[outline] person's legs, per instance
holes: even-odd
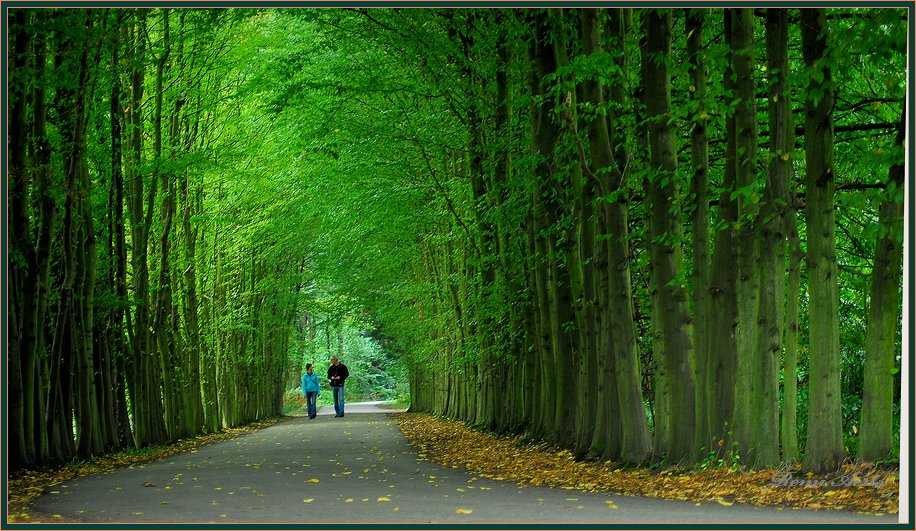
[[[345,396],[344,387],[343,385],[339,387],[338,386],[339,392],[340,414],[341,417],[344,416],[344,408]]]
[[[317,392],[308,392],[306,396],[308,414],[310,418],[315,418],[317,411],[316,405],[317,399]]]
[[[343,387],[332,387],[333,396],[334,402],[334,406],[336,415],[342,414],[343,402]]]

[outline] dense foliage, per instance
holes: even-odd
[[[895,459],[899,439],[903,186],[903,115],[907,13],[901,9],[512,10],[438,9],[163,10],[9,10],[9,260],[10,446],[13,469],[93,455],[130,444],[145,446],[280,413],[306,362],[323,371],[331,353],[350,365],[353,389],[368,397],[392,398],[409,384],[412,406],[501,432],[522,432],[570,448],[575,454],[633,462],[695,463],[713,458],[763,466],[804,458],[809,470],[834,469],[847,455],[866,460]]]

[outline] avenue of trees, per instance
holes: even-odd
[[[278,414],[308,350],[333,352],[344,323],[354,324],[408,369],[412,409],[453,417],[495,432],[525,433],[582,456],[636,464],[773,466],[792,461],[818,472],[835,470],[845,459],[895,460],[899,443],[907,11],[903,9],[379,9],[273,10],[9,10],[8,270],[7,409],[11,469],[41,466],[133,445],[146,446]]]
[[[288,364],[287,348],[303,282],[304,257],[299,241],[271,226],[288,221],[283,195],[250,189],[241,179],[265,178],[263,169],[236,166],[226,124],[240,117],[231,96],[244,75],[232,69],[229,45],[233,14],[217,10],[10,10],[8,273],[10,292],[8,351],[9,464],[12,470],[85,458],[127,446],[149,446],[279,414]]]

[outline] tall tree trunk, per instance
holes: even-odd
[[[529,53],[535,64],[535,71],[528,82],[533,93],[538,95],[537,103],[531,108],[532,142],[532,153],[535,164],[534,172],[536,176],[532,194],[532,219],[535,249],[533,260],[538,316],[541,394],[540,404],[541,418],[538,422],[542,427],[541,434],[553,442],[559,442],[559,434],[555,421],[556,396],[562,392],[561,382],[554,373],[555,347],[551,340],[551,313],[549,279],[550,275],[548,240],[549,221],[546,207],[547,183],[552,176],[552,164],[559,131],[552,118],[555,107],[553,98],[548,94],[546,79],[556,72],[557,67],[551,28],[546,12],[538,10],[534,16],[535,36]]]
[[[775,466],[780,460],[779,446],[778,371],[782,344],[783,302],[785,294],[785,255],[787,203],[790,165],[790,153],[793,147],[788,144],[788,133],[791,122],[789,109],[790,93],[787,83],[788,59],[788,15],[785,9],[769,8],[767,12],[766,24],[767,62],[769,76],[768,99],[770,136],[768,176],[760,223],[760,236],[761,240],[759,270],[760,284],[756,338],[756,346],[753,352],[754,369],[753,374],[755,392],[751,405],[752,424],[751,428],[754,460],[751,464],[761,467]]]
[[[670,77],[665,59],[670,56],[671,36],[671,13],[648,10],[644,16],[646,39],[643,49],[643,66],[649,139],[651,156],[651,172],[647,179],[647,195],[650,199],[650,234],[653,242],[650,247],[650,256],[653,263],[653,285],[660,295],[659,309],[665,350],[663,356],[668,372],[669,409],[670,417],[667,451],[667,460],[672,463],[692,462],[695,458],[695,393],[693,371],[691,367],[692,345],[688,330],[690,320],[687,305],[686,287],[679,282],[680,242],[681,228],[679,214],[675,145],[670,123]]]
[[[46,87],[47,81],[46,67],[47,39],[45,32],[36,32],[34,39],[35,69],[35,84],[33,88],[33,126],[34,150],[33,197],[37,204],[37,223],[35,262],[34,266],[36,287],[36,296],[33,323],[24,336],[27,340],[30,332],[34,340],[34,367],[25,372],[25,383],[34,387],[33,399],[34,403],[31,431],[38,463],[45,464],[49,461],[49,448],[48,431],[46,427],[48,390],[48,341],[43,324],[48,318],[48,303],[50,295],[50,274],[52,238],[57,221],[57,202],[51,191],[52,146],[46,132],[47,114]],[[49,17],[40,11],[37,15],[38,22]],[[24,352],[29,352],[29,347],[23,346]],[[33,378],[34,384],[29,384],[29,378]],[[30,423],[26,420],[27,430]]]
[[[141,106],[143,95],[145,56],[145,13],[140,11],[132,27],[131,34],[133,45],[133,65],[131,73],[131,97],[129,115],[130,132],[128,178],[128,210],[130,217],[132,249],[133,297],[136,302],[135,314],[129,321],[133,330],[130,387],[135,442],[138,447],[163,442],[168,438],[162,410],[161,387],[158,354],[152,343],[150,335],[151,322],[148,256],[150,232],[158,182],[155,178],[149,180],[149,187],[143,185],[146,178],[141,169],[142,163],[143,114]]]
[[[91,195],[86,154],[86,134],[88,118],[87,101],[91,101],[89,55],[90,47],[87,43],[82,45],[82,53],[79,60],[78,81],[71,121],[75,126],[72,137],[68,139],[71,143],[67,171],[72,173],[68,179],[74,199],[74,214],[73,227],[77,244],[70,262],[75,268],[77,278],[73,296],[75,304],[73,316],[77,321],[73,323],[76,342],[76,362],[75,385],[78,406],[75,410],[77,425],[77,451],[79,456],[84,458],[101,454],[103,448],[100,429],[100,415],[97,402],[96,383],[92,352],[93,300],[95,289],[96,245],[94,222],[91,207]],[[87,13],[83,23],[85,31],[90,34],[93,24],[93,14]]]
[[[186,435],[181,431],[179,419],[180,402],[178,388],[183,385],[181,372],[174,370],[179,366],[176,352],[173,325],[170,320],[172,306],[172,286],[170,258],[170,236],[174,211],[174,180],[172,171],[164,168],[169,157],[163,155],[163,130],[164,82],[171,53],[169,19],[169,11],[166,7],[162,12],[163,35],[162,40],[162,50],[156,64],[153,127],[153,153],[155,160],[155,172],[152,180],[159,179],[162,192],[160,207],[160,216],[162,224],[162,231],[159,244],[159,275],[152,315],[152,326],[153,340],[158,353],[159,366],[163,391],[163,402],[165,410],[165,426],[170,440]]]
[[[478,330],[480,345],[479,381],[480,391],[476,419],[478,424],[489,430],[496,430],[496,412],[493,408],[496,390],[495,371],[497,356],[495,351],[496,343],[492,338],[495,328],[495,321],[490,313],[485,308],[494,295],[496,275],[493,261],[488,258],[495,255],[495,225],[488,214],[490,198],[486,188],[485,178],[484,157],[485,142],[482,124],[481,108],[483,104],[478,93],[481,89],[479,75],[475,70],[473,49],[475,44],[473,39],[475,18],[472,14],[467,17],[467,27],[464,32],[459,32],[464,54],[466,80],[470,85],[474,100],[469,104],[468,121],[470,125],[469,167],[472,197],[479,237],[478,247],[480,254],[476,258],[480,264],[480,284],[478,290],[478,309],[480,326]]]
[[[862,461],[875,461],[893,456],[893,407],[896,376],[894,372],[895,357],[900,353],[897,347],[898,310],[900,298],[900,284],[902,279],[903,205],[898,199],[904,189],[904,164],[896,163],[889,169],[887,196],[880,206],[879,221],[882,228],[876,243],[870,291],[869,311],[866,332],[866,352],[864,372],[864,391],[858,459]],[[901,117],[896,140],[897,147],[902,146],[905,135],[905,112]]]
[[[796,462],[798,455],[797,418],[797,375],[799,302],[801,287],[801,267],[804,256],[794,212],[786,217],[789,252],[789,266],[786,295],[785,340],[783,370],[784,377],[783,406],[781,429],[782,459],[787,462]],[[786,203],[792,205],[792,200]]]
[[[718,229],[715,234],[709,292],[710,317],[707,350],[708,354],[707,379],[709,387],[709,433],[720,456],[724,455],[732,440],[737,360],[737,347],[735,329],[737,318],[737,265],[736,236],[733,226],[737,219],[737,205],[731,196],[735,188],[735,130],[733,113],[726,111],[726,153],[722,191],[719,196]],[[724,10],[724,33],[727,46],[731,49],[732,33],[731,10]],[[731,60],[726,62],[723,84],[726,90],[733,90]]]
[[[593,306],[590,299],[592,276],[591,256],[593,245],[592,241],[586,242],[585,238],[594,241],[594,232],[589,226],[592,222],[590,218],[592,182],[583,180],[583,169],[581,165],[574,165],[560,178],[568,178],[568,183],[557,188],[556,195],[563,198],[569,213],[569,222],[562,227],[566,253],[563,257],[568,278],[574,318],[570,324],[575,327],[577,348],[573,350],[571,382],[575,390],[566,396],[575,400],[574,416],[575,444],[573,450],[576,456],[583,456],[589,449],[595,429],[596,413],[595,395],[597,384],[597,372],[595,352],[590,346],[592,322],[590,316]],[[564,11],[560,9],[552,9],[551,16],[553,24],[554,48],[558,68],[562,70],[568,67],[570,61]],[[575,90],[569,89],[565,94],[561,108],[566,117],[567,137],[578,136],[576,109],[579,98]],[[558,161],[557,167],[567,167],[566,161]],[[565,156],[558,152],[557,157]]]
[[[597,251],[596,268],[599,314],[602,331],[599,341],[599,359],[606,358],[607,413],[605,458],[618,458],[629,463],[647,462],[651,454],[651,441],[642,393],[642,382],[635,326],[630,271],[630,257],[625,178],[626,152],[621,115],[628,103],[625,83],[621,77],[612,82],[607,98],[601,86],[586,85],[598,101],[610,103],[608,120],[595,119],[589,127],[589,139],[595,173],[601,170],[600,177],[591,176],[592,180],[600,182],[599,193],[606,195],[599,216],[600,229],[607,237]],[[629,10],[612,10],[610,14],[608,27],[611,40],[618,48],[617,66],[622,69],[626,67],[624,43],[629,15]],[[595,52],[602,51],[600,33],[596,27],[598,20],[589,20],[589,37],[583,44]]]
[[[129,352],[125,339],[124,318],[128,300],[126,274],[126,249],[124,219],[124,189],[122,161],[123,129],[124,108],[121,103],[122,88],[120,75],[116,74],[112,82],[110,103],[111,151],[111,184],[110,223],[109,236],[112,241],[111,249],[112,287],[116,302],[109,317],[110,348],[115,374],[115,380],[113,385],[114,403],[112,407],[117,428],[117,446],[124,447],[133,440],[128,413],[125,376],[126,362]],[[116,73],[120,71],[119,53],[122,33],[120,16],[116,16],[118,25],[111,51],[111,70]]]
[[[11,32],[14,40],[12,58],[13,83],[10,98],[9,139],[10,199],[7,212],[11,245],[10,254],[10,284],[12,293],[9,326],[9,362],[8,366],[9,400],[9,467],[14,470],[30,466],[35,460],[30,426],[33,418],[27,404],[34,396],[33,386],[26,383],[27,379],[33,379],[29,373],[29,365],[33,362],[34,352],[27,338],[31,327],[32,305],[35,298],[33,274],[34,248],[30,236],[28,205],[28,193],[30,177],[27,173],[27,141],[26,118],[28,83],[23,77],[27,69],[27,59],[30,54],[31,41],[27,10],[18,9],[13,12]]]
[[[691,135],[691,181],[693,242],[693,264],[692,290],[696,394],[696,447],[709,449],[714,437],[709,430],[709,410],[711,402],[711,383],[709,379],[709,325],[710,313],[708,292],[710,287],[709,180],[705,64],[703,54],[704,42],[703,38],[705,10],[691,9],[686,11],[687,54],[691,72],[691,96],[695,104]]]
[[[827,56],[828,32],[825,9],[801,9],[802,52],[806,65],[818,74],[811,76],[805,95],[806,205],[806,220],[808,240],[807,266],[809,279],[810,307],[818,310],[810,313],[809,414],[806,450],[803,466],[806,471],[821,472],[836,470],[846,457],[842,442],[838,296],[834,200],[835,183],[833,143],[833,122],[834,94],[831,59]]]
[[[738,199],[738,282],[737,286],[738,320],[736,335],[738,357],[734,422],[733,428],[744,459],[755,444],[752,415],[752,406],[759,392],[754,376],[759,285],[760,279],[758,263],[759,245],[756,235],[758,210],[757,173],[757,127],[754,73],[754,19],[753,8],[732,9],[732,35],[731,52],[735,81],[734,92],[735,96],[736,188]]]

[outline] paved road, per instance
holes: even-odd
[[[728,506],[587,493],[541,487],[520,487],[515,484],[484,479],[469,473],[420,460],[390,418],[374,404],[351,404],[344,418],[334,418],[332,408],[322,408],[317,419],[298,418],[234,439],[166,459],[56,485],[34,504],[39,511],[83,522],[151,523],[258,522],[284,523],[335,522],[506,522],[517,523],[552,522],[603,523],[643,522],[788,522],[795,524],[814,522],[896,523],[895,516],[873,517],[845,512],[784,510],[737,505]]]

